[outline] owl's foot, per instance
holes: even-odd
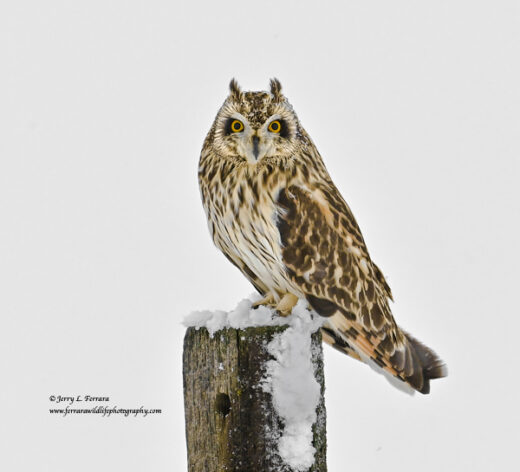
[[[267,306],[271,308],[275,308],[276,306],[276,300],[273,294],[272,293],[268,293],[265,297],[260,300],[256,302],[255,302],[251,305],[253,309],[257,308],[262,305]]]
[[[286,293],[281,299],[276,306],[276,310],[278,311],[281,316],[287,316],[291,314],[293,307],[297,304],[298,300],[297,296],[291,293]]]

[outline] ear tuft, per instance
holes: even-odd
[[[274,78],[270,80],[270,91],[274,98],[274,101],[279,102],[283,100],[283,97],[281,92],[282,88],[281,84],[279,80],[275,78]]]
[[[230,93],[231,98],[235,101],[241,101],[242,97],[242,91],[236,80],[232,78],[229,85]]]

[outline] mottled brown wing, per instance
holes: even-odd
[[[411,385],[415,389],[426,394],[429,390],[428,379],[442,376],[442,364],[432,351],[406,335],[396,324],[388,304],[391,292],[381,272],[371,260],[358,226],[350,210],[333,184],[329,183],[312,188],[292,186],[282,191],[277,199],[280,209],[278,224],[282,245],[282,256],[289,276],[305,295],[309,303],[320,315],[329,317],[327,325],[363,358],[370,359],[387,372]]]

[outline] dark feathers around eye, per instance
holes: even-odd
[[[279,135],[280,136],[283,138],[287,138],[286,139],[290,137],[289,128],[285,120],[281,119],[279,119],[281,127]]]
[[[224,129],[226,135],[229,135],[233,133],[233,131],[231,127],[232,124],[235,119],[231,117],[226,120]]]

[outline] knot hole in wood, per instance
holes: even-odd
[[[230,412],[231,404],[229,396],[225,393],[219,393],[216,395],[215,406],[218,413],[225,417]]]

